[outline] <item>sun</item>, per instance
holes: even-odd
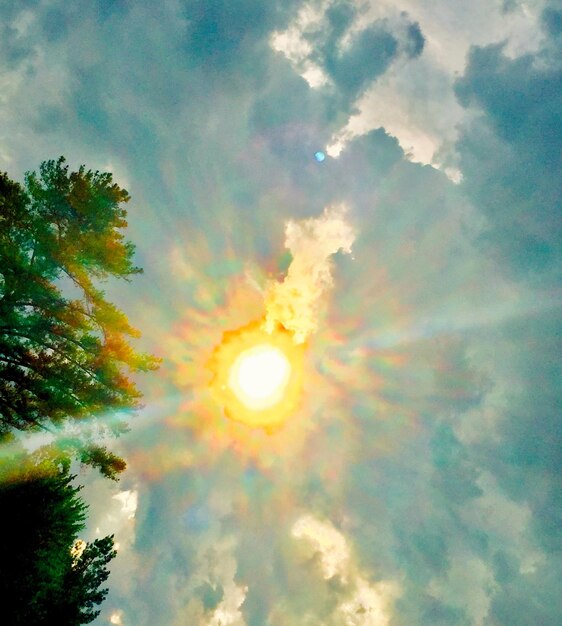
[[[254,427],[269,428],[279,426],[297,409],[301,394],[304,346],[295,344],[292,333],[279,326],[270,333],[263,330],[263,321],[252,323],[237,330],[224,332],[221,342],[214,351],[208,365],[213,375],[210,385],[211,390],[217,401],[223,407],[227,417]]]
[[[291,366],[286,356],[280,349],[269,344],[262,344],[242,352],[235,361],[230,370],[229,381],[229,386],[240,400],[250,409],[261,410],[268,408],[279,402],[282,398],[290,378]]]

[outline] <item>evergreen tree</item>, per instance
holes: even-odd
[[[116,554],[113,548],[113,535],[82,545],[82,550],[74,549],[79,532],[83,530],[87,507],[79,496],[80,488],[70,484],[75,477],[69,474],[69,460],[38,459],[21,454],[14,458],[0,460],[0,509],[2,513],[0,525],[4,539],[0,544],[0,591],[2,623],[12,626],[47,626],[51,625],[70,626],[89,623],[100,613],[94,608],[103,601],[108,589],[99,588],[109,575],[107,565]]]
[[[127,192],[112,181],[112,174],[80,168],[72,173],[62,158],[42,163],[38,173],[27,173],[23,187],[0,173],[0,433],[41,429],[52,430],[69,423],[80,425],[80,439],[69,437],[62,442],[81,457],[82,461],[99,467],[104,474],[112,478],[125,467],[123,461],[95,443],[93,433],[84,438],[84,432],[102,431],[117,436],[128,428],[122,417],[124,411],[138,407],[140,394],[127,373],[151,370],[157,366],[156,358],[134,351],[127,339],[138,335],[123,313],[106,300],[100,285],[110,277],[128,279],[143,270],[133,265],[134,245],[125,240],[121,231],[127,225],[124,205],[129,199]],[[95,428],[87,428],[88,420],[102,414],[112,418],[94,421]]]

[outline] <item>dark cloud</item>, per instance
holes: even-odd
[[[208,583],[204,583],[201,587],[195,590],[195,596],[201,597],[205,610],[214,610],[220,603],[224,596],[224,589],[220,584],[214,587]]]
[[[463,130],[458,146],[465,191],[488,220],[488,227],[482,237],[482,245],[492,254],[499,254],[499,260],[516,274],[543,281],[544,275],[537,279],[537,272],[552,272],[559,280],[562,243],[562,223],[559,218],[559,209],[562,199],[562,180],[559,175],[562,144],[562,127],[559,122],[562,87],[562,68],[558,47],[548,40],[545,48],[536,54],[527,54],[513,59],[505,56],[503,44],[471,49],[465,74],[456,84],[456,93],[460,103],[478,113],[471,126]],[[554,11],[548,8],[542,16],[551,36],[555,27]]]
[[[24,15],[26,10],[32,10],[38,3],[38,1],[30,0],[26,0],[19,2],[16,0],[9,0],[0,5],[0,75],[9,70],[13,70],[21,66],[25,61],[32,60],[35,54],[35,49],[34,42],[27,32],[21,26],[18,28],[18,22]]]
[[[33,10],[41,4],[41,0],[5,0],[0,7],[0,14],[6,21],[11,20],[21,15],[22,12],[26,10]]]
[[[15,28],[8,23],[4,23],[1,28],[0,35],[0,57],[4,63],[4,68],[12,70],[17,68],[26,60],[33,58],[35,52],[34,47],[31,41],[25,37],[22,37]]]
[[[559,214],[562,197],[560,170],[562,133],[559,121],[562,87],[558,5],[553,3],[544,10],[541,19],[545,37],[540,51],[509,59],[502,44],[472,49],[464,76],[455,85],[459,102],[476,113],[476,118],[463,131],[458,146],[464,178],[463,189],[487,219],[477,245],[498,262],[505,273],[541,291],[537,295],[538,313],[507,321],[492,334],[485,333],[481,339],[495,342],[497,354],[494,379],[504,387],[503,409],[497,412],[493,437],[465,451],[479,471],[492,474],[505,498],[531,512],[526,534],[527,556],[513,544],[497,541],[487,532],[487,553],[495,581],[487,621],[494,626],[506,624],[556,623],[562,609],[554,588],[561,569],[560,552],[562,545],[562,503],[560,414],[562,379],[560,360],[560,303],[554,295],[560,283],[562,231]],[[530,564],[528,552],[534,550],[543,555]]]
[[[416,58],[422,53],[425,43],[425,39],[421,31],[420,24],[416,22],[414,23],[410,23],[407,28],[407,37],[405,46],[407,53],[410,58]]]
[[[309,32],[305,32],[305,38],[313,48],[308,58],[320,66],[335,85],[342,107],[347,108],[366,91],[368,87],[388,69],[393,60],[403,53],[412,58],[419,56],[423,49],[425,40],[418,23],[411,22],[404,11],[401,15],[399,21],[391,23],[386,20],[378,20],[357,31],[351,31],[359,12],[355,4],[344,0],[331,3],[327,8],[320,24]]]
[[[445,574],[449,568],[448,546],[447,535],[438,525],[414,530],[411,535],[401,536],[402,532],[397,533],[397,539],[399,543],[398,553],[405,567],[414,573],[418,577],[418,582],[423,583],[430,577],[436,575],[441,576]]]
[[[562,466],[562,433],[559,410],[562,385],[562,367],[558,358],[562,345],[558,330],[562,322],[562,316],[559,309],[540,316],[536,319],[509,323],[505,326],[502,333],[505,343],[509,337],[519,339],[510,349],[509,359],[518,364],[518,383],[513,390],[507,409],[498,425],[500,433],[505,443],[494,455],[487,451],[486,457],[492,470],[510,497],[529,504],[534,514],[533,528],[538,543],[542,544],[545,550],[557,552],[562,549],[562,479],[559,471]]]
[[[502,550],[493,553],[492,560],[493,571],[495,580],[501,585],[505,585],[513,580],[517,576],[519,568],[519,562],[511,555]]]
[[[349,47],[343,53],[337,50],[326,50],[323,66],[338,88],[352,100],[354,100],[365,91],[366,87],[384,73],[398,52],[398,42],[394,35],[388,31],[385,24],[376,24],[362,30],[353,37]]]
[[[338,123],[338,111],[331,108],[331,101],[312,89],[304,79],[296,74],[286,59],[277,57],[271,59],[268,80],[264,82],[261,90],[257,93],[249,113],[249,127],[255,139],[266,143],[273,154],[294,170],[296,174],[312,162],[311,157],[317,149],[327,144]]]
[[[34,130],[38,133],[45,133],[60,132],[60,129],[64,126],[65,120],[65,113],[62,108],[50,105],[41,104],[37,108],[37,113],[35,118],[32,123]]]
[[[473,622],[462,608],[449,605],[431,596],[426,596],[420,603],[421,613],[419,623],[425,626],[471,626]]]
[[[69,35],[69,31],[79,28],[83,22],[92,19],[95,25],[103,27],[105,22],[114,18],[123,19],[129,11],[129,4],[127,0],[78,0],[72,4],[60,5],[46,5],[41,15],[41,27],[42,33],[48,42],[55,43],[62,40]]]
[[[73,17],[67,10],[54,6],[46,10],[43,16],[43,32],[48,42],[55,42],[63,38],[68,34],[69,24],[74,16],[75,20],[79,12],[73,11],[74,15]]]
[[[469,499],[482,495],[482,490],[477,486],[478,471],[470,457],[468,450],[458,441],[453,432],[451,425],[446,424],[438,426],[431,442],[431,447],[433,455],[434,473],[433,479],[439,492],[446,502],[453,504],[465,503]]]
[[[98,16],[101,23],[114,17],[118,17],[125,16],[131,8],[131,0],[95,0],[94,5],[95,11]]]
[[[559,37],[562,33],[562,8],[547,6],[543,12],[541,18],[543,26],[546,32],[550,37],[555,38]]]
[[[267,6],[254,0],[248,0],[235,4],[223,0],[199,1],[186,2],[183,10],[186,23],[186,37],[185,52],[192,59],[197,59],[210,68],[217,67],[225,71],[239,64],[245,47],[264,37],[270,26],[264,18],[268,18],[272,15]]]
[[[530,624],[554,624],[558,623],[562,609],[562,602],[559,595],[555,592],[562,574],[560,559],[552,559],[536,570],[518,576],[516,580],[503,583],[498,588],[492,599],[490,610],[487,620],[491,626],[526,626]]]
[[[259,80],[267,70],[263,55],[268,56],[267,38],[273,30],[283,28],[293,8],[299,4],[296,0],[288,2],[276,1],[266,4],[258,0],[245,0],[234,3],[224,0],[186,0],[182,5],[182,16],[185,23],[184,41],[181,47],[187,61],[203,68],[211,79],[215,74],[230,81],[237,75],[242,75]]]

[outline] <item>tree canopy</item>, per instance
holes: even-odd
[[[128,341],[139,334],[121,311],[106,299],[101,286],[110,277],[126,279],[143,271],[133,264],[134,245],[125,239],[121,231],[127,226],[125,204],[129,199],[128,192],[114,183],[110,173],[87,170],[84,165],[71,173],[63,158],[43,162],[38,173],[26,173],[23,186],[9,179],[6,174],[0,174],[0,434],[17,431],[50,430],[73,424],[81,427],[79,439],[68,436],[62,443],[76,450],[83,462],[98,466],[104,474],[113,478],[125,463],[96,443],[94,431],[118,436],[128,428],[122,414],[139,406],[140,393],[129,376],[131,372],[152,370],[158,365],[153,356],[136,352]],[[102,414],[110,419],[90,420]]]

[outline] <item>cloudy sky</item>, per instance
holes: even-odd
[[[562,5],[556,0],[369,0],[168,0],[161,2],[122,0],[3,0],[0,4],[0,168],[18,181],[43,160],[65,155],[71,165],[111,171],[131,195],[128,235],[146,272],[131,284],[109,285],[107,292],[144,334],[139,346],[164,358],[160,371],[139,379],[146,403],[116,447],[130,466],[118,485],[85,471],[79,476],[91,505],[88,537],[115,532],[119,550],[98,625],[155,626],[523,626],[560,624],[562,564],[561,269]],[[280,429],[270,434],[231,421],[209,394],[206,361],[225,333],[263,316],[268,289],[285,276],[298,254],[285,248],[287,234],[308,232],[296,248],[331,259],[307,335],[302,400]],[[327,228],[325,207],[338,207],[341,241]]]

